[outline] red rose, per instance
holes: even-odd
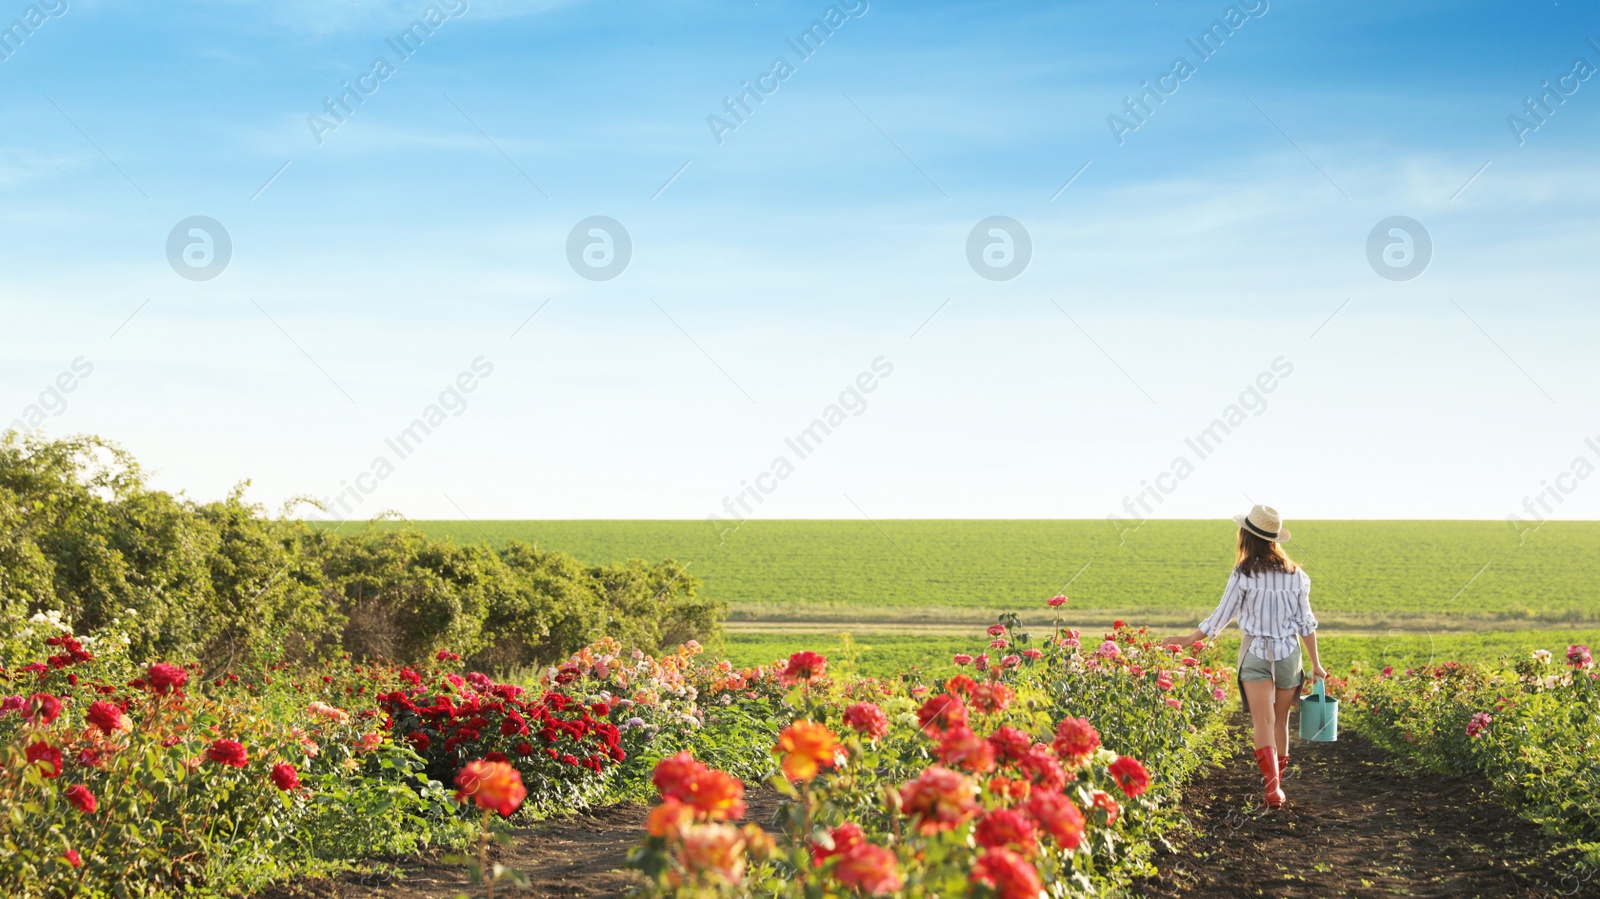
[[[980,818],[973,832],[974,841],[980,846],[987,848],[1012,847],[1025,854],[1031,854],[1035,847],[1037,839],[1035,824],[1029,817],[1014,809],[1002,808],[990,811]]]
[[[845,725],[873,740],[881,739],[889,732],[889,723],[886,713],[876,704],[865,702],[851,705],[845,709],[843,716]]]
[[[1136,797],[1147,790],[1150,782],[1149,774],[1143,765],[1133,757],[1120,756],[1108,767],[1108,773],[1128,797]]]
[[[1091,797],[1091,806],[1102,811],[1105,816],[1105,824],[1110,827],[1118,820],[1121,810],[1119,804],[1108,794],[1100,790],[1093,790]]]
[[[1066,782],[1066,773],[1048,746],[1041,744],[1035,744],[1017,761],[1018,765],[1030,783],[1047,791],[1057,791],[1062,789]]]
[[[188,672],[181,667],[165,663],[156,663],[149,666],[144,680],[150,692],[157,694],[168,694],[183,687],[188,681]]]
[[[824,677],[826,670],[826,657],[812,651],[803,651],[792,654],[780,677],[786,685],[814,682]]]
[[[123,721],[123,712],[117,705],[104,701],[97,700],[91,703],[87,712],[86,717],[89,723],[108,735],[119,729]]]
[[[902,889],[903,885],[895,854],[890,849],[865,842],[858,842],[842,853],[833,871],[833,877],[843,886],[856,888],[866,895],[875,897],[890,895]]]
[[[814,863],[820,865],[828,859],[841,854],[864,841],[864,833],[860,825],[853,822],[846,821],[831,829],[828,836],[832,846],[825,846],[814,840],[811,845],[811,852]]]
[[[1001,899],[1037,899],[1042,890],[1042,883],[1035,867],[1018,853],[1004,848],[991,848],[986,850],[974,867],[969,879],[973,882],[985,884],[992,888]]]
[[[1032,739],[1030,735],[1016,728],[1008,726],[1002,726],[992,733],[987,739],[1001,758],[1007,761],[1015,761],[1021,758],[1030,748],[1032,744]]]
[[[63,790],[63,796],[83,814],[92,814],[97,808],[97,799],[85,785],[75,784]]]
[[[1081,812],[1069,798],[1059,793],[1041,792],[1030,797],[1026,806],[1027,811],[1039,824],[1041,828],[1050,834],[1061,848],[1068,850],[1076,849],[1085,837],[1085,820]]]
[[[278,789],[286,792],[299,788],[301,784],[296,769],[289,763],[277,763],[272,768],[270,774],[271,780]]]
[[[1066,718],[1059,723],[1053,747],[1058,755],[1069,768],[1081,768],[1100,747],[1101,741],[1098,732],[1086,718]]]
[[[226,739],[219,739],[212,742],[206,751],[205,756],[209,761],[237,768],[244,768],[248,763],[248,755],[244,746],[238,741]]]
[[[968,709],[959,698],[949,694],[940,694],[927,700],[918,711],[918,720],[923,729],[936,738],[947,728],[966,725],[968,717]]]
[[[62,755],[59,749],[43,741],[38,741],[29,745],[25,750],[27,764],[39,764],[44,777],[54,779],[62,773]]]
[[[62,858],[70,865],[74,868],[82,867],[82,862],[80,854],[74,849],[68,849],[63,853]]]
[[[26,713],[28,718],[36,723],[47,725],[51,723],[60,715],[62,706],[61,701],[52,694],[40,692],[32,695],[28,700]]]

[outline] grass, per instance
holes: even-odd
[[[988,622],[997,610],[1040,610],[1042,599],[1066,589],[1076,617],[1102,625],[1115,617],[1172,628],[1196,622],[1215,605],[1231,562],[1234,528],[1229,521],[1157,520],[1132,528],[1098,520],[862,520],[749,521],[736,529],[701,521],[596,521],[412,522],[424,531],[468,542],[521,540],[599,563],[628,558],[676,558],[702,581],[705,595],[730,603],[732,622],[878,622],[923,627]],[[1295,538],[1288,547],[1314,577],[1313,602],[1323,624],[1333,629],[1463,631],[1600,624],[1600,522],[1554,522],[1526,535],[1504,521],[1308,521],[1291,523]]]

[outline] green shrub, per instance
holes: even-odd
[[[1484,778],[1508,805],[1600,858],[1600,766],[1595,765],[1595,749],[1600,746],[1600,689],[1593,666],[1582,659],[1563,667],[1560,647],[1555,653],[1540,651],[1514,665],[1476,666],[1450,662],[1396,672],[1390,667],[1375,675],[1356,674],[1343,684],[1342,694],[1349,699],[1351,724],[1377,743],[1429,770]]]
[[[514,543],[500,549],[429,536],[413,528],[364,528],[345,535],[290,519],[273,519],[245,500],[243,483],[222,501],[200,504],[150,488],[132,456],[110,443],[90,436],[53,441],[9,433],[0,442],[0,633],[16,633],[33,614],[54,609],[77,635],[93,634],[120,619],[134,658],[198,658],[209,676],[229,672],[248,662],[314,658],[343,649],[358,657],[417,662],[446,647],[483,669],[504,673],[548,663],[607,635],[651,651],[716,634],[723,607],[698,597],[699,582],[673,560],[590,566],[565,555]],[[0,665],[18,656],[18,647],[0,642]]]

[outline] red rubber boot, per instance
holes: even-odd
[[[1282,790],[1277,753],[1274,745],[1255,749],[1255,756],[1265,781],[1264,799],[1267,806],[1274,809],[1281,807],[1286,797]]]
[[[1282,780],[1286,775],[1287,769],[1289,765],[1289,757],[1286,753],[1278,757],[1278,768],[1280,780],[1280,785]]]

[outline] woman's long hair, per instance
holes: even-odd
[[[1254,576],[1264,572],[1276,572],[1293,573],[1298,571],[1298,565],[1290,559],[1278,543],[1264,539],[1241,527],[1239,531],[1236,570],[1247,576]]]

